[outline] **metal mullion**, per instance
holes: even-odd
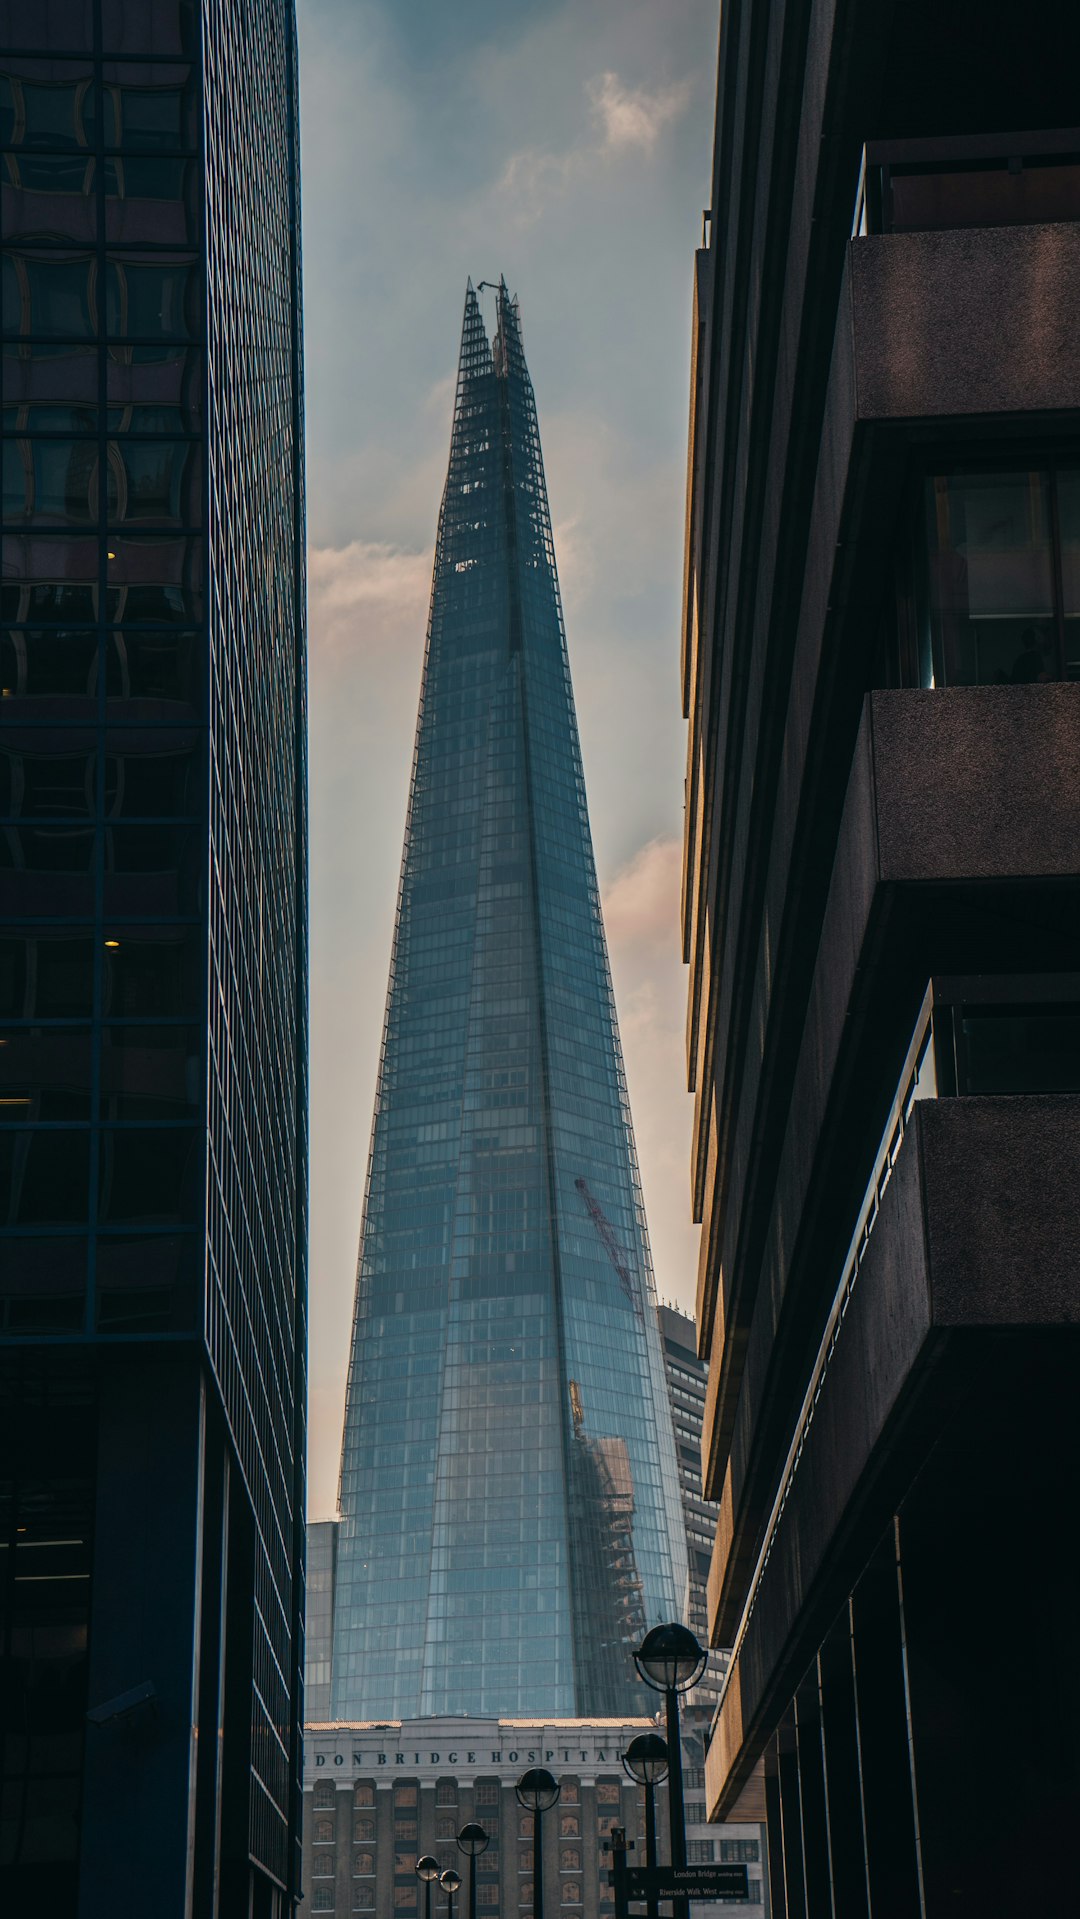
[[[1063,568],[1058,490],[1058,464],[1056,457],[1049,465],[1048,474],[1049,484],[1051,546],[1055,620],[1058,654],[1058,679],[1062,681],[1066,678],[1066,647]]]
[[[107,471],[107,363],[105,342],[107,293],[105,243],[105,195],[103,53],[101,0],[94,0],[92,82],[95,94],[95,184],[97,215],[96,339],[98,362],[98,549],[97,672],[97,755],[95,786],[95,855],[94,882],[91,1089],[85,1326],[86,1335],[93,1337],[96,1319],[98,1202],[100,1181],[101,1037],[104,981],[104,821],[108,590],[107,529],[108,478]]]

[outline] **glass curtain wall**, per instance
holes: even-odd
[[[333,1674],[333,1716],[392,1717],[439,1713],[623,1713],[636,1703],[630,1649],[646,1623],[681,1616],[687,1582],[673,1444],[653,1302],[653,1279],[596,884],[532,387],[523,356],[517,307],[500,285],[495,339],[489,343],[474,290],[467,295],[449,472],[442,507],[402,879],[366,1199],[342,1464]]]

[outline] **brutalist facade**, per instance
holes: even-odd
[[[56,1913],[279,1913],[298,1887],[306,1224],[306,878],[302,444],[295,36],[290,0],[8,0],[0,9],[3,507],[0,754],[0,1607],[3,1660],[2,1883],[20,1908],[43,1896]]]
[[[334,1605],[332,1712],[337,1719],[473,1714],[621,1715],[641,1709],[631,1652],[650,1623],[682,1616],[687,1564],[649,1250],[592,850],[535,405],[515,300],[499,285],[491,340],[471,283],[465,307],[449,466],[440,519],[397,921],[366,1193],[343,1443]]]
[[[1078,1790],[1077,1560],[1068,1522],[1080,1485],[1076,1163],[1080,1147],[1080,349],[1074,319],[1080,260],[1080,134],[1075,129],[1076,22],[1056,7],[844,1],[831,9],[755,0],[723,10],[713,204],[696,274],[684,678],[690,728],[685,905],[695,1208],[703,1224],[697,1319],[710,1367],[704,1490],[721,1504],[709,1593],[712,1641],[734,1651],[706,1762],[712,1817],[767,1799],[774,1908],[811,1919],[1073,1910]]]

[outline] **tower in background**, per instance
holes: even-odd
[[[630,1652],[648,1625],[682,1615],[686,1559],[647,1236],[600,911],[533,394],[522,349],[518,309],[501,283],[492,342],[471,284],[467,293],[448,474],[440,519],[412,784],[369,1168],[343,1443],[333,1649],[333,1717],[355,1719],[444,1714],[621,1715],[641,1708]]]
[[[291,1911],[298,1873],[306,1279],[306,875],[302,441],[295,37],[292,0],[4,0],[0,7],[3,509],[0,747],[0,1647],[3,1663],[3,1890],[14,1910],[44,1897],[59,1919],[114,1913],[274,1915]]]

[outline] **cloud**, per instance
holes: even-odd
[[[412,552],[386,542],[355,540],[342,547],[313,547],[308,554],[309,611],[313,668],[337,662],[345,653],[371,655],[403,642],[416,654],[417,636],[424,631],[433,563],[433,552]]]
[[[682,848],[677,837],[663,834],[646,842],[626,861],[603,891],[603,905],[629,1090],[660,1295],[693,1311],[699,1231],[692,1225],[688,1179],[692,1102],[686,1090],[684,1037],[687,976],[680,959],[679,912]]]
[[[532,146],[513,153],[505,164],[499,182],[499,193],[514,201],[518,217],[526,222],[539,216],[550,197],[566,192],[615,156],[623,157],[634,150],[651,155],[664,129],[680,117],[692,96],[692,84],[689,79],[652,89],[627,87],[614,71],[605,71],[586,83],[585,90],[598,138],[587,139],[558,151]]]
[[[587,89],[594,116],[602,132],[604,150],[620,152],[634,147],[651,152],[664,128],[679,117],[688,103],[691,90],[689,81],[671,84],[652,91],[643,87],[634,89],[624,86],[616,73],[608,71],[589,83]]]
[[[660,836],[649,841],[617,872],[603,899],[608,938],[628,955],[636,951],[639,962],[654,955],[657,946],[678,956],[678,938],[682,853],[681,843],[673,836]]]

